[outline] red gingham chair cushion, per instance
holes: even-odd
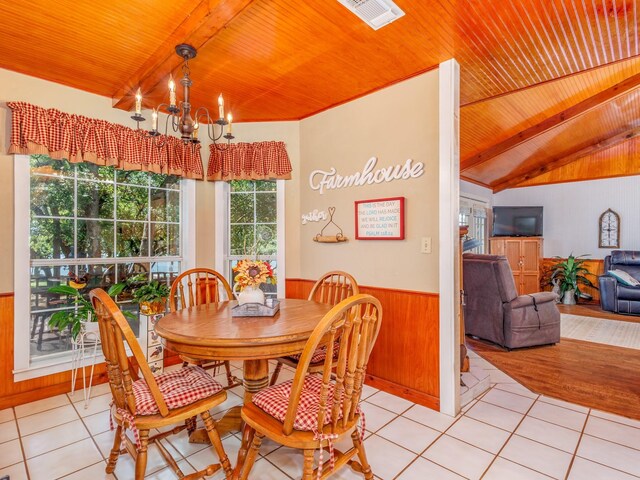
[[[188,366],[178,370],[168,372],[158,375],[155,379],[167,405],[170,410],[185,406],[207,397],[214,395],[223,389],[222,385],[212,378],[205,370],[198,366]],[[144,379],[140,378],[132,384],[136,407],[136,414],[141,415],[152,415],[160,412]]]
[[[322,347],[317,348],[311,358],[311,364],[314,364],[324,362],[326,355],[327,348],[326,345],[320,346]],[[333,356],[333,361],[337,360],[339,351],[340,344],[339,340],[334,341]],[[300,361],[301,354],[295,354],[288,357],[296,361]]]
[[[322,386],[322,378],[317,375],[306,375],[304,382],[299,404],[294,421],[294,429],[304,431],[314,431],[319,430],[318,425],[319,398]],[[252,402],[258,407],[281,422],[285,420],[293,383],[293,379],[262,390],[253,396]],[[327,396],[329,406],[333,397],[335,384],[330,382]],[[327,410],[325,418],[325,426],[333,421],[331,408]],[[338,419],[342,418],[342,411],[340,410]],[[356,412],[360,413],[359,405]]]

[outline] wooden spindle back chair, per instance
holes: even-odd
[[[214,395],[196,401],[188,405],[174,409],[169,408],[161,390],[146,360],[143,352],[132,330],[124,316],[112,298],[103,289],[94,289],[89,294],[98,319],[102,351],[105,358],[110,387],[113,399],[112,414],[117,426],[114,442],[106,469],[107,473],[113,473],[122,446],[135,458],[135,480],[142,480],[146,469],[148,444],[154,442],[158,445],[158,449],[179,477],[190,480],[214,473],[222,464],[229,477],[231,469],[209,410],[226,400],[226,392],[222,389]],[[201,415],[210,439],[218,454],[221,464],[212,464],[196,474],[184,475],[173,458],[159,442],[163,438],[180,431],[185,428],[184,421],[199,414]],[[134,391],[134,384],[142,376],[157,407],[157,414],[140,414]],[[137,430],[139,441],[136,445],[126,436],[125,445],[121,445],[122,439],[122,431],[124,427]],[[149,431],[178,423],[182,425],[163,433],[149,437]],[[127,355],[125,341],[139,370],[138,375]]]
[[[314,285],[309,295],[308,299],[317,302],[332,305],[336,305],[346,298],[359,293],[359,288],[357,283],[353,276],[348,273],[341,271],[331,271],[324,274]]]
[[[173,281],[169,296],[169,304],[171,312],[200,305],[230,300],[234,298],[232,290],[228,282],[223,275],[214,270],[205,268],[194,268],[183,272]],[[224,367],[227,381],[226,389],[240,385],[239,379],[232,374],[229,361],[223,360],[216,360],[210,361],[181,356],[181,358],[185,364],[191,363],[207,368],[213,368],[215,374],[218,368]]]
[[[308,300],[314,301],[331,305],[335,305],[347,298],[353,295],[359,294],[359,287],[354,277],[348,273],[341,271],[331,271],[324,274],[314,285],[308,297]],[[274,385],[277,381],[283,365],[287,365],[296,368],[298,363],[299,355],[294,356],[278,358],[276,366],[270,380],[270,385]],[[311,366],[311,371],[320,371],[322,367],[321,361],[316,364]]]
[[[177,310],[200,305],[230,300],[234,299],[232,290],[229,284],[222,274],[214,270],[205,268],[194,268],[183,272],[173,281],[170,292],[169,299],[170,310],[173,312]]]
[[[264,436],[290,447],[304,450],[303,480],[310,480],[318,474],[313,468],[314,451],[319,445],[326,446],[330,438],[336,439],[350,432],[354,447],[345,453],[338,452],[334,468],[321,470],[321,478],[326,478],[357,454],[360,464],[354,468],[362,472],[367,480],[373,477],[357,427],[360,414],[359,403],[369,357],[379,332],[382,318],[382,310],[380,302],[369,294],[358,294],[343,300],[324,316],[311,335],[300,358],[293,380],[269,387],[255,395],[252,402],[242,407],[242,418],[255,432],[253,443],[247,455],[246,463],[241,478],[247,478]],[[308,373],[312,358],[318,348],[324,345],[332,345],[336,341],[340,342],[336,367],[328,354],[324,360],[321,372],[314,374]],[[318,402],[312,409],[307,403],[301,410],[300,401],[304,394],[306,404],[311,391]],[[272,408],[274,398],[288,398],[287,412],[279,406]]]

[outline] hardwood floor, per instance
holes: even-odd
[[[560,343],[553,346],[537,347],[508,351],[489,343],[467,337],[467,346],[495,366],[534,392],[640,420],[640,350],[630,349],[563,338]]]
[[[579,315],[599,318],[611,320],[618,320],[622,321],[640,323],[640,316],[626,315],[622,315],[602,310],[598,304],[588,304],[568,305],[558,304],[559,312],[574,315]]]

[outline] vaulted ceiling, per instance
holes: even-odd
[[[428,70],[453,56],[461,65],[461,177],[497,190],[525,185],[640,173],[638,134],[640,127],[640,49],[639,44],[640,0],[395,0],[407,15],[375,32],[335,0],[303,2],[291,0],[145,0],[77,1],[19,0],[0,3],[0,15],[4,20],[0,35],[0,67],[28,74],[112,98],[114,107],[131,110],[135,91],[140,85],[146,107],[167,100],[167,81],[170,73],[180,79],[181,60],[174,52],[175,45],[186,42],[198,48],[198,56],[191,61],[192,104],[213,107],[218,94],[222,91],[236,121],[294,120],[305,117]]]

